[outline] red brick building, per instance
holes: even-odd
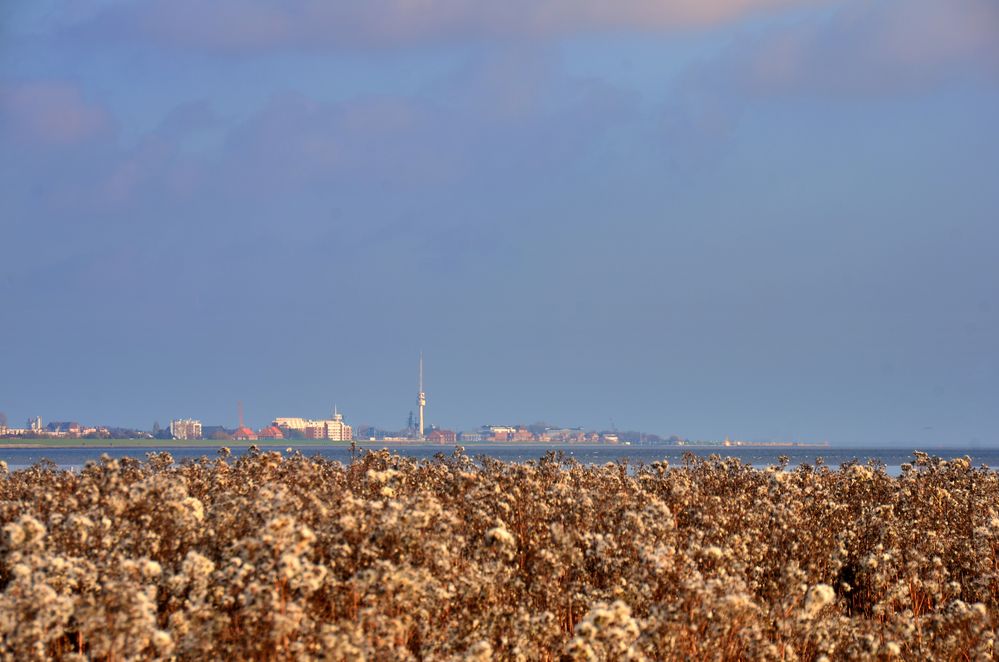
[[[244,426],[240,426],[233,434],[233,440],[254,441],[258,439],[257,435],[251,428]]]
[[[273,425],[262,429],[258,433],[258,439],[284,439],[284,435],[281,429]]]
[[[426,436],[426,440],[430,443],[449,444],[455,444],[458,437],[454,431],[441,429],[434,429]]]
[[[535,437],[526,427],[518,427],[510,436],[510,441],[515,442],[527,442],[534,441]]]

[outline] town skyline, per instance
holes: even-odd
[[[203,424],[200,418],[171,418],[165,428],[157,419],[149,429],[111,425],[88,425],[73,421],[51,421],[46,425],[40,415],[31,416],[22,428],[10,424],[6,413],[0,412],[0,439],[41,438],[146,438],[179,441],[199,440],[232,441],[280,440],[299,441],[355,441],[424,442],[442,444],[495,442],[500,443],[663,443],[684,444],[689,440],[676,434],[665,436],[656,433],[632,430],[619,432],[612,418],[610,429],[588,430],[580,426],[560,426],[542,421],[531,423],[484,424],[472,429],[460,429],[428,422],[424,416],[429,397],[424,389],[424,356],[421,350],[418,361],[417,414],[410,409],[405,427],[397,430],[390,427],[361,424],[355,427],[348,424],[335,402],[327,418],[273,417],[257,430],[245,418],[244,402],[236,402],[237,420],[235,427],[228,428],[223,425]],[[726,435],[724,445],[738,445],[761,442],[730,441]],[[800,443],[766,440],[765,443]]]
[[[168,426],[162,426],[157,419],[149,428],[108,424],[83,424],[75,420],[54,420],[45,425],[41,415],[30,416],[22,428],[10,423],[6,412],[0,412],[0,438],[62,437],[73,438],[115,438],[119,435],[170,440],[190,440],[194,439],[247,441],[287,439],[291,440],[370,441],[428,441],[432,443],[486,442],[617,443],[687,443],[688,439],[675,433],[664,435],[655,432],[632,430],[619,432],[612,417],[609,428],[586,429],[582,426],[559,426],[539,419],[533,423],[482,424],[469,429],[426,421],[424,416],[429,397],[424,389],[424,355],[421,350],[418,355],[416,410],[410,408],[405,427],[397,429],[390,426],[365,423],[353,426],[347,424],[334,401],[330,417],[311,419],[300,417],[272,417],[258,427],[246,420],[243,400],[236,401],[236,423],[229,429],[225,424],[203,424],[201,418],[186,417],[170,418]],[[731,442],[737,445],[748,443],[816,443],[799,440],[754,439]],[[730,444],[729,435],[725,435],[724,444]]]
[[[424,419],[424,407],[428,406],[429,396],[424,390],[424,356],[422,350],[418,355],[418,389],[408,411],[407,425],[398,427],[386,423],[387,415],[375,423],[359,420],[347,428],[367,434],[347,438],[362,440],[411,441],[420,439],[420,430],[425,424],[427,431],[443,430],[455,436],[448,442],[460,442],[462,434],[473,435],[472,441],[517,441],[525,442],[550,441],[537,431],[547,428],[564,431],[559,439],[566,441],[565,431],[574,431],[573,442],[603,443],[604,437],[613,436],[613,443],[618,443],[618,427],[613,416],[607,418],[608,425],[589,425],[578,422],[567,426],[550,423],[553,417],[537,417],[530,423],[523,416],[487,417],[491,421],[502,420],[506,423],[442,423],[437,419]],[[17,419],[0,410],[0,423],[7,419],[7,426],[0,425],[0,437],[30,437],[32,431],[60,434],[70,425],[109,438],[118,438],[106,434],[107,430],[126,432],[168,440],[172,438],[164,433],[174,421],[195,420],[200,427],[204,419],[206,429],[223,433],[218,439],[253,441],[266,429],[275,427],[282,417],[261,417],[252,413],[261,410],[257,407],[250,407],[251,416],[244,416],[244,400],[237,400],[232,404],[236,412],[231,421],[224,415],[197,415],[198,406],[187,408],[182,416],[165,418],[165,424],[161,425],[162,416],[156,417],[150,425],[135,422],[134,418],[121,425],[111,421],[95,424],[93,416],[56,417],[44,426],[42,416],[36,413],[28,417],[23,427],[16,425]],[[620,430],[629,443],[647,439],[655,443],[689,443],[760,444],[829,445],[829,435],[801,436],[793,433],[785,435],[744,435],[730,431],[718,435],[637,429]],[[934,439],[932,427],[926,427],[920,440],[910,439],[882,441],[878,444],[887,447],[914,443],[933,446],[960,445]],[[509,429],[510,439],[493,438],[488,432],[482,440],[476,436],[488,428]],[[833,444],[847,447],[871,445],[851,439],[833,440]],[[332,400],[330,419],[342,419],[337,402]],[[965,446],[972,447],[991,444],[973,440]],[[306,408],[293,406],[289,409],[301,413]],[[531,436],[525,435],[528,429],[535,430]],[[308,439],[300,434],[292,439]],[[197,438],[210,439],[208,434]],[[429,411],[434,414],[432,402]],[[282,437],[260,437],[273,439]]]
[[[204,423],[196,418],[170,418],[165,426],[157,420],[148,428],[103,424],[82,423],[68,420],[47,420],[39,415],[29,417],[22,427],[10,421],[5,413],[0,412],[0,438],[44,436],[72,438],[114,438],[114,432],[129,431],[143,437],[172,440],[206,439],[248,441],[269,439],[348,441],[352,440],[415,441],[425,440],[432,443],[473,442],[491,441],[504,442],[554,441],[559,442],[601,442],[618,443],[618,430],[587,430],[580,426],[561,426],[541,421],[532,423],[482,424],[471,430],[457,430],[445,425],[427,423],[424,431],[410,411],[407,426],[398,429],[364,424],[353,426],[347,424],[342,413],[335,407],[327,418],[273,417],[258,430],[243,418],[242,409],[239,405],[239,419],[230,426]],[[647,439],[652,442],[686,440],[679,436],[662,437],[652,432],[620,431],[624,441]],[[330,424],[337,426],[336,433],[327,429]],[[224,434],[213,438],[213,432]]]
[[[541,421],[531,423],[483,424],[474,429],[456,430],[430,423],[424,435],[411,417],[407,428],[396,430],[364,425],[355,427],[348,424],[341,413],[335,411],[327,418],[276,417],[257,430],[241,419],[229,428],[225,425],[203,424],[201,420],[188,418],[172,419],[164,427],[156,420],[149,429],[81,423],[77,421],[55,420],[47,422],[40,416],[29,418],[22,428],[0,419],[0,439],[10,443],[45,439],[126,441],[131,440],[159,440],[167,442],[206,441],[314,443],[376,442],[451,445],[469,443],[574,445],[585,444],[749,447],[756,446],[801,447],[830,447],[828,441],[813,442],[800,440],[744,439],[726,437],[722,439],[692,439],[676,435],[664,436],[651,432],[632,430],[589,430],[579,426],[561,426]]]

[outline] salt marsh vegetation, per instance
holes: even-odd
[[[167,453],[151,454],[144,460],[105,458],[73,473],[45,463],[15,473],[0,465],[0,657],[34,659],[623,660],[985,659],[993,657],[999,602],[999,475],[962,459],[945,461],[920,454],[894,478],[877,464],[754,468],[734,459],[687,457],[682,464],[584,466],[552,452],[535,462],[507,463],[455,453],[420,462],[383,451],[366,453],[349,464],[258,450],[234,459],[224,448],[217,457],[176,464]]]

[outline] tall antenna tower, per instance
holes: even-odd
[[[244,425],[244,413],[242,400],[237,402],[238,410],[238,427],[243,429]]]
[[[423,357],[421,351],[419,362],[419,387],[418,396],[419,418],[419,428],[418,432],[420,441],[424,439],[424,410],[426,403],[426,396],[423,385]]]

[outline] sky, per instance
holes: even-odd
[[[999,7],[993,0],[657,0],[510,0],[496,4],[465,0],[216,0],[6,0],[0,7],[0,408],[15,425],[30,417],[146,428],[181,417],[234,426],[240,400],[256,428],[279,416],[321,417],[336,405],[351,424],[401,429],[416,402],[418,354],[426,356],[427,422],[456,430],[518,422],[635,430],[700,439],[773,439],[844,444],[995,445],[999,439]]]

